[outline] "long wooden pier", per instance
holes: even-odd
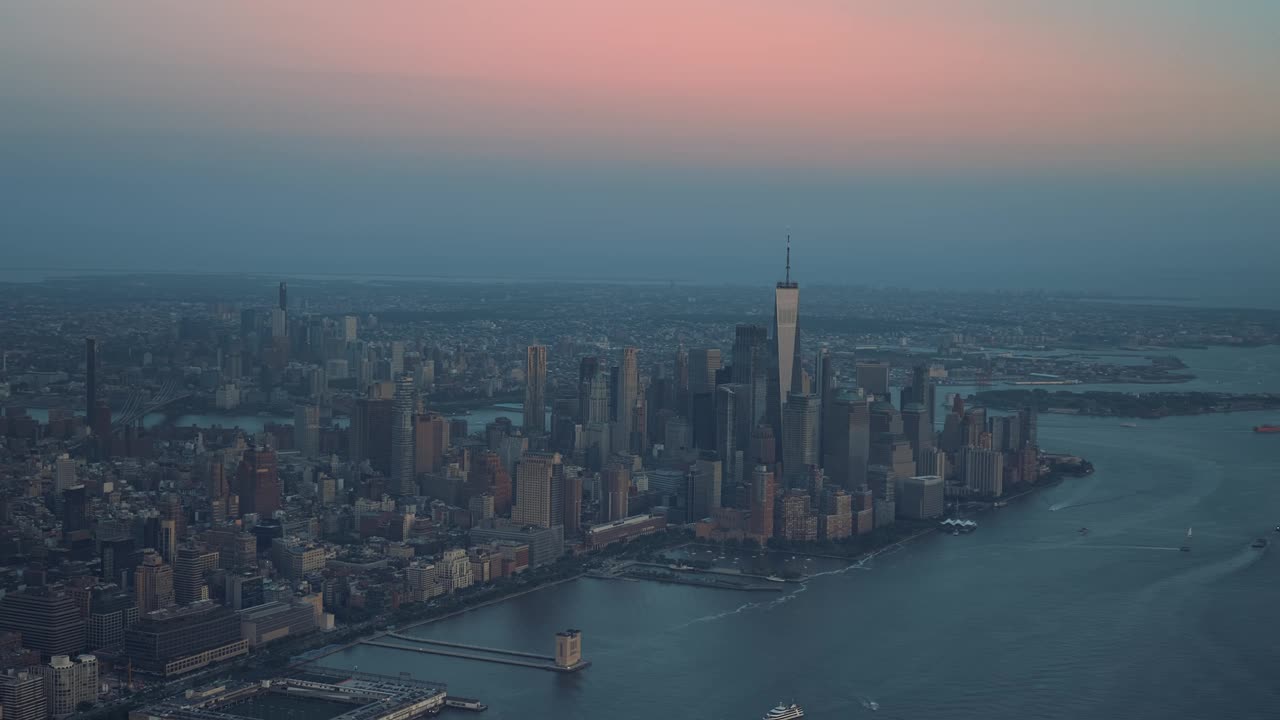
[[[412,646],[373,639],[362,640],[359,644],[391,649],[525,667],[562,673],[572,673],[590,666],[590,661],[583,660],[574,665],[565,667],[556,664],[552,656],[508,650],[430,640],[389,633],[386,636],[419,644]]]

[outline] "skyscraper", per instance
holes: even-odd
[[[602,471],[602,487],[603,497],[600,506],[601,520],[605,522],[624,519],[627,515],[631,481],[631,475],[630,468],[620,463],[612,463]]]
[[[732,381],[739,384],[750,383],[757,366],[767,360],[768,334],[767,329],[761,326],[748,324],[738,324],[735,329],[735,338],[732,361]]]
[[[350,457],[353,462],[358,463],[368,460],[373,469],[386,474],[390,474],[391,455],[392,399],[358,398],[356,402],[349,432]]]
[[[181,606],[209,599],[207,575],[217,569],[219,562],[219,553],[215,550],[207,550],[201,547],[184,546],[178,549],[176,562],[173,567],[173,589],[175,602]]]
[[[628,346],[623,349],[618,382],[617,415],[614,436],[611,446],[622,450],[629,449],[631,445],[631,434],[633,427],[635,407],[639,388],[637,348]]]
[[[591,391],[600,367],[599,357],[594,356],[587,356],[580,359],[578,381],[578,415],[577,420],[584,425],[591,421]]]
[[[561,479],[563,502],[562,522],[566,536],[578,534],[581,528],[583,481],[581,468],[569,468],[561,465]]]
[[[735,452],[739,449],[737,445],[738,433],[737,404],[739,399],[737,390],[745,386],[731,384],[718,387],[715,395],[716,448],[717,456],[729,470],[728,474],[736,480],[738,476],[733,464]]]
[[[889,391],[889,375],[890,367],[889,363],[878,361],[872,362],[861,362],[856,364],[856,380],[858,387],[862,389],[867,396],[874,396],[879,399],[888,399]]]
[[[517,465],[515,483],[515,504],[512,510],[512,520],[518,524],[542,527],[551,527],[555,518],[563,514],[563,496],[555,491],[556,477],[562,473],[560,453],[529,452],[524,454]],[[561,500],[561,508],[554,508],[556,499]]]
[[[287,312],[288,307],[287,298],[287,283],[284,281],[280,281],[278,288],[278,304],[279,310]]]
[[[134,587],[139,613],[143,615],[154,611],[172,607],[175,603],[173,568],[153,549],[145,549],[143,553],[141,564],[135,569]]]
[[[778,386],[777,401],[779,409],[785,404],[788,393],[793,390],[799,391],[799,364],[798,319],[799,285],[790,279],[790,235],[787,236],[786,273],[784,281],[778,282],[775,289],[775,307],[773,329],[773,342],[775,353],[774,364],[777,369]]]
[[[590,380],[588,391],[587,413],[584,422],[588,425],[595,424],[606,425],[609,421],[609,385],[607,373],[597,364],[596,371]]]
[[[238,469],[238,491],[240,512],[246,514],[255,513],[264,518],[270,518],[281,506],[282,487],[279,478],[275,452],[268,448],[260,446],[245,451]]]
[[[527,347],[526,372],[526,386],[523,410],[523,427],[528,434],[542,434],[546,432],[546,402],[545,395],[547,367],[547,347],[543,345],[532,345]]]
[[[414,473],[414,413],[415,407],[413,375],[403,374],[396,378],[392,406],[391,429],[391,468],[390,478],[392,491],[404,495],[417,494],[416,477]]]
[[[703,393],[712,393],[716,385],[716,371],[720,370],[722,366],[721,350],[717,348],[694,349],[688,353],[688,392],[692,395]]]
[[[45,694],[49,715],[56,718],[65,717],[75,712],[81,703],[95,703],[98,696],[98,669],[97,658],[93,655],[80,655],[74,663],[68,655],[57,655],[52,657],[49,663],[36,667],[43,676]]]
[[[837,395],[827,416],[824,431],[826,435],[824,464],[828,479],[851,492],[866,483],[866,471],[870,448],[870,421],[868,404],[866,399],[848,392]]]
[[[305,458],[313,458],[319,455],[320,414],[318,406],[311,404],[302,404],[295,407],[294,428],[294,447]]]
[[[63,453],[55,460],[54,467],[54,478],[55,482],[54,486],[54,490],[60,493],[72,487],[77,484],[76,461],[68,453]]]
[[[688,393],[690,383],[689,356],[682,344],[676,351],[673,362],[674,388],[675,392],[674,407],[681,414],[687,414]]]
[[[816,395],[793,392],[788,394],[788,400],[783,410],[783,471],[788,487],[802,487],[808,473],[809,466],[819,464],[817,435],[819,410],[819,401]]]
[[[721,506],[721,501],[724,465],[721,461],[700,459],[696,463],[692,471],[693,475],[689,482],[690,497],[689,508],[689,520],[693,521],[712,516]]]
[[[761,544],[773,535],[774,504],[775,486],[773,473],[766,465],[757,465],[752,473],[751,498],[751,514],[749,524],[749,531]]]
[[[934,433],[932,423],[930,422],[928,410],[922,403],[912,402],[904,406],[901,413],[904,433],[912,448],[914,458],[919,463],[921,458],[934,447]]]
[[[429,412],[415,417],[415,474],[440,472],[444,465],[444,456],[450,442],[449,425],[445,417],[436,412]]]
[[[1036,408],[1032,406],[1026,406],[1018,411],[1017,417],[1018,421],[1018,437],[1020,441],[1020,450],[1022,446],[1038,447],[1037,412]]]
[[[977,495],[989,497],[999,497],[1003,494],[1004,454],[997,450],[967,446],[960,449],[958,464],[964,474],[965,483]]]
[[[827,410],[834,400],[835,389],[836,385],[834,371],[832,364],[830,349],[825,345],[818,350],[815,359],[815,371],[814,386],[811,391],[818,396],[820,406],[817,437],[818,453],[819,460],[824,457],[822,423]]]
[[[920,363],[913,368],[911,394],[914,401],[923,405],[927,411],[928,422],[930,429],[934,427],[937,409],[936,388],[931,379],[928,364]]]
[[[97,365],[96,338],[90,337],[85,339],[86,351],[86,411],[85,418],[87,423],[91,422],[96,404],[96,377]]]

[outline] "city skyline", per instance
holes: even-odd
[[[491,719],[936,717],[1261,718],[1280,705],[1272,616],[1280,499],[1280,249],[1280,4],[1266,0],[807,0],[539,0],[374,0],[356,5],[277,0],[184,3],[13,0],[0,6],[0,496],[0,716],[22,720],[407,720],[481,710]]]

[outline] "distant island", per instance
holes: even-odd
[[[994,409],[1012,410],[1031,406],[1040,412],[1131,418],[1155,418],[1227,412],[1255,411],[1280,409],[1280,394],[1243,394],[1204,392],[1154,392],[1141,394],[1105,391],[1074,392],[1070,391],[1049,391],[1042,389],[1000,389],[979,392],[971,397],[977,404]]]

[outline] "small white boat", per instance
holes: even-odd
[[[772,709],[764,716],[762,720],[793,720],[804,716],[804,711],[800,706],[794,703],[789,704],[779,703],[779,705]]]

